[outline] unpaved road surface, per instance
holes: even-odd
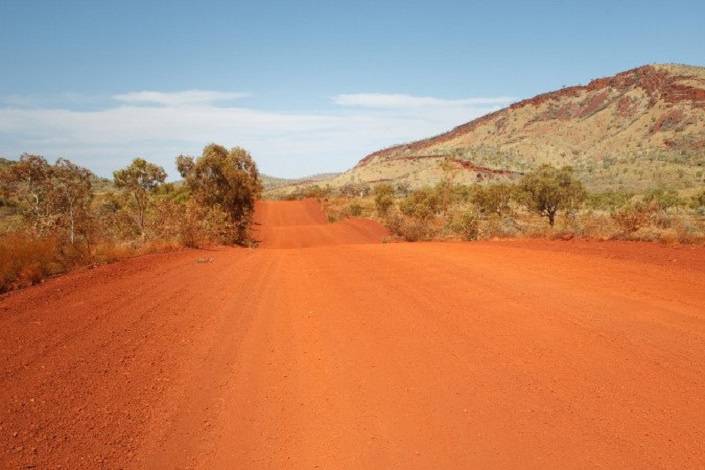
[[[194,468],[215,469],[512,468],[705,468],[705,249],[644,244],[528,241],[512,242],[381,244],[385,231],[371,222],[356,220],[327,225],[315,202],[261,203],[258,213],[261,248],[205,250],[146,256],[61,277],[0,299],[0,468]]]

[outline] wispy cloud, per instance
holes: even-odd
[[[63,92],[61,93],[29,94],[24,95],[14,94],[0,96],[0,104],[8,106],[23,108],[39,108],[56,107],[83,108],[95,106],[99,104],[105,104],[106,100],[104,96],[72,92]]]
[[[340,94],[333,97],[332,99],[334,103],[342,106],[367,108],[384,109],[432,108],[445,107],[464,107],[490,105],[508,105],[516,99],[509,97],[482,97],[459,99],[446,99],[423,96],[416,96],[404,94],[360,93],[355,94]]]
[[[163,166],[173,174],[174,157],[180,153],[198,154],[205,144],[215,142],[228,146],[241,145],[250,150],[264,171],[278,176],[297,176],[324,171],[342,170],[350,167],[366,154],[383,147],[430,136],[497,109],[507,102],[492,98],[464,100],[421,99],[434,105],[409,105],[409,101],[397,101],[394,106],[351,105],[352,101],[340,100],[340,106],[333,106],[319,113],[305,113],[286,111],[268,111],[232,105],[229,101],[244,96],[240,93],[192,90],[174,93],[145,91],[115,95],[115,101],[107,100],[101,106],[88,109],[47,103],[44,107],[25,107],[9,103],[0,108],[0,156],[15,157],[24,152],[40,153],[51,159],[63,156],[92,169],[102,175],[107,175],[137,156],[143,156]]]
[[[226,92],[202,90],[185,90],[187,91],[170,92],[148,91],[140,91],[114,95],[112,98],[120,102],[132,104],[155,104],[167,106],[201,105],[234,100],[250,96],[250,93],[234,92]]]

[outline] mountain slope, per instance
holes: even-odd
[[[613,189],[639,190],[658,185],[686,188],[702,184],[705,165],[705,68],[681,65],[647,65],[606,78],[593,80],[588,85],[568,87],[525,100],[457,127],[449,132],[427,139],[378,151],[367,156],[352,169],[331,181],[335,186],[351,182],[403,181],[413,187],[434,183],[442,177],[441,163],[449,157],[457,169],[457,180],[465,182],[483,181],[520,175],[542,163],[573,166],[581,178],[594,190]]]

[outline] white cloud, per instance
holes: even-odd
[[[180,153],[198,154],[205,144],[216,142],[228,146],[240,145],[250,150],[264,172],[278,176],[301,176],[314,173],[347,169],[368,153],[392,145],[431,136],[499,108],[494,99],[466,102],[450,106],[400,106],[374,109],[338,107],[319,113],[300,113],[267,111],[229,105],[214,105],[218,100],[234,98],[237,94],[218,92],[189,92],[176,93],[140,92],[119,95],[123,104],[88,110],[76,110],[58,106],[47,108],[0,107],[0,156],[15,157],[24,152],[40,153],[51,159],[63,156],[106,176],[135,157],[142,156],[163,166],[174,176],[174,157]],[[429,99],[443,103],[450,100]]]
[[[339,105],[353,107],[384,109],[393,109],[455,107],[482,106],[483,105],[507,105],[514,101],[514,98],[508,97],[495,97],[483,98],[483,97],[460,99],[445,99],[430,97],[401,94],[359,93],[355,94],[341,94],[333,97],[333,102]]]
[[[105,102],[105,97],[83,93],[69,92],[63,92],[61,93],[53,93],[21,95],[15,94],[0,96],[0,103],[8,106],[24,108],[41,108],[62,106],[65,107],[79,107],[94,106]]]
[[[248,93],[230,92],[223,92],[203,90],[187,90],[176,92],[140,91],[114,95],[113,99],[124,103],[133,104],[157,104],[167,106],[202,105],[238,99],[250,96]]]

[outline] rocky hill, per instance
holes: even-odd
[[[595,79],[586,85],[568,87],[521,101],[457,127],[449,132],[427,139],[374,152],[363,159],[352,169],[331,180],[330,184],[337,187],[350,182],[405,182],[414,187],[432,184],[441,178],[445,167],[455,167],[456,181],[469,182],[511,179],[543,163],[572,166],[592,190],[624,189],[638,191],[661,184],[680,189],[703,185],[705,166],[705,68],[680,65],[647,65],[606,78]]]

